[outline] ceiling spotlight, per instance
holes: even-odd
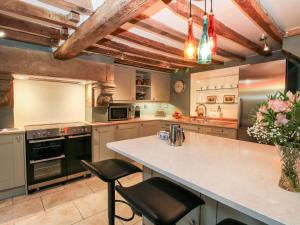
[[[0,38],[4,38],[6,36],[5,32],[0,30]]]
[[[124,60],[124,54],[123,52],[120,59],[123,60]]]
[[[261,38],[260,36],[260,41],[263,41],[264,42],[263,51],[265,52],[269,52],[271,50],[269,45],[267,41],[268,37],[264,34],[262,34]]]

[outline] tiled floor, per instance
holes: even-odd
[[[28,196],[20,196],[2,201],[0,201],[0,224],[3,225],[107,225],[107,189],[106,184],[95,177],[91,177],[68,184],[39,192]],[[125,186],[129,186],[135,183],[142,181],[142,174],[136,174],[123,178],[120,182]],[[121,204],[116,204],[116,213],[125,217],[129,217],[131,214],[129,207]],[[116,225],[141,225],[142,221],[140,217],[136,217],[133,221],[127,223],[119,220],[116,221]],[[120,195],[116,194],[116,198],[120,199]]]

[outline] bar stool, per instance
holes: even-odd
[[[218,223],[217,225],[247,225],[243,223],[229,218],[227,219],[226,219]]]
[[[139,168],[131,164],[126,161],[117,159],[109,159],[107,160],[89,163],[83,160],[81,160],[82,165],[88,170],[95,175],[108,184],[108,217],[109,225],[115,225],[115,217],[120,219],[124,221],[129,221],[133,219],[135,215],[135,210],[127,202],[120,200],[115,200],[115,180],[121,185],[121,183],[117,180],[124,177],[136,173],[143,171]],[[130,218],[125,218],[115,215],[115,202],[120,202],[126,204],[131,208],[133,213]]]
[[[155,225],[173,225],[177,222],[192,210],[197,207],[205,204],[201,198],[195,194],[174,183],[162,178],[158,177],[154,177],[132,186],[128,187],[116,186],[116,189],[123,198],[138,211]]]

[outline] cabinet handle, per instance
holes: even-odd
[[[18,143],[20,142],[21,138],[21,136],[19,135],[15,137],[17,138],[16,139]]]

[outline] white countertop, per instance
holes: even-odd
[[[286,191],[280,188],[278,185],[280,174],[280,160],[275,147],[271,146],[235,140],[189,132],[186,132],[186,141],[182,147],[171,147],[165,142],[160,140],[155,136],[146,137],[109,143],[108,142],[107,147],[156,171],[203,194],[265,223],[275,225],[279,224],[296,225],[300,225],[300,194]]]

